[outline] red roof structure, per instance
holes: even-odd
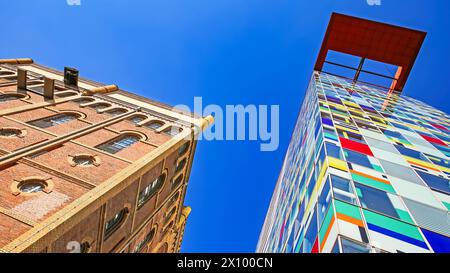
[[[425,32],[410,29],[383,23],[368,20],[341,14],[333,13],[331,17],[321,49],[314,69],[318,71],[322,71],[329,50],[335,51],[356,56],[361,57],[362,61],[360,67],[356,69],[355,82],[359,76],[364,59],[369,59],[380,62],[398,66],[398,69],[391,85],[391,91],[401,93],[403,89],[425,38],[426,34]]]

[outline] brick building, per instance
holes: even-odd
[[[190,208],[184,206],[184,198],[196,145],[196,136],[213,121],[212,117],[201,118],[188,113],[182,113],[160,103],[121,90],[115,85],[105,85],[79,78],[77,70],[68,68],[61,72],[36,64],[30,59],[0,59],[0,252],[158,252],[178,252]]]

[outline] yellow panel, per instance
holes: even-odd
[[[346,162],[342,160],[328,156],[327,158],[329,163],[329,166],[343,171],[348,171],[348,167]]]

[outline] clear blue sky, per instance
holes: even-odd
[[[33,57],[37,62],[59,69],[69,65],[78,68],[82,76],[102,82],[118,84],[122,88],[172,105],[181,104],[193,105],[193,96],[202,96],[205,104],[280,104],[280,147],[276,152],[261,153],[257,142],[200,142],[198,148],[190,181],[186,203],[194,208],[187,226],[182,252],[251,252],[255,250],[261,228],[297,115],[331,12],[335,11],[427,31],[428,36],[408,82],[405,93],[450,113],[449,40],[450,2],[446,0],[382,0],[382,6],[368,6],[365,0],[201,0],[81,0],[81,7],[68,6],[65,0],[2,0],[0,4],[3,25],[0,46],[0,57]]]

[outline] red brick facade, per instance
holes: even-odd
[[[179,252],[186,219],[190,210],[183,205],[188,179],[196,144],[195,135],[200,132],[204,119],[187,116],[183,121],[171,114],[170,108],[149,100],[139,98],[149,106],[136,105],[105,93],[83,96],[84,87],[65,86],[61,79],[61,73],[35,64],[2,64],[0,59],[0,71],[7,71],[0,74],[0,252]],[[43,76],[51,78],[56,78],[55,100],[45,99],[39,91]],[[119,139],[124,136],[132,136],[138,141],[115,152],[102,148],[104,144]],[[17,68],[28,70],[27,89],[18,89],[16,72]],[[50,126],[38,122],[61,114],[72,115],[76,118],[59,122],[52,120]],[[175,137],[164,133],[164,129],[173,125],[183,128]],[[120,89],[113,92],[126,98],[137,97]],[[30,193],[22,186],[39,184],[39,189]],[[162,123],[160,128],[150,128],[145,125],[155,120]],[[80,80],[86,85],[92,86],[92,90],[102,85],[85,80]],[[88,158],[84,166],[76,160]],[[92,108],[100,102],[104,108],[98,109]],[[131,119],[137,115],[141,118],[137,121]],[[181,149],[184,145],[188,145],[188,150]],[[36,70],[43,71],[41,76]],[[113,114],[108,110],[117,110]]]

